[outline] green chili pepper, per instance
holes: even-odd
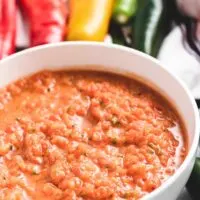
[[[109,34],[110,34],[112,38],[112,42],[116,44],[118,44],[126,46],[126,41],[122,32],[121,27],[117,24],[115,23],[117,22],[111,21],[111,23],[109,29]]]
[[[125,26],[121,26],[118,24],[113,20],[112,19],[109,29],[109,34],[111,35],[112,39],[112,41],[113,43],[125,46],[132,47],[132,34],[131,25],[128,24]],[[130,31],[125,31],[125,29],[128,29],[129,27]],[[132,24],[133,23],[132,20],[129,22]],[[131,33],[128,33],[129,32]]]
[[[188,191],[190,194],[192,198],[192,199],[197,200],[199,200],[200,194],[200,158],[197,158],[195,164],[191,175],[189,181],[188,181],[186,186]]]
[[[113,18],[116,22],[120,24],[124,24],[128,22],[129,19],[135,15],[137,8],[137,0],[116,0],[114,6],[113,14]]]
[[[164,39],[171,29],[171,15],[172,3],[174,3],[170,0],[141,0],[141,2],[139,1],[138,5],[138,9],[136,15],[133,27],[133,39],[134,43],[133,46],[137,49],[144,52],[156,57],[158,53]]]

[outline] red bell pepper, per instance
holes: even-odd
[[[68,11],[67,0],[20,0],[23,12],[27,18],[30,26],[30,45],[33,46],[50,43],[62,41],[64,38],[66,31],[66,22],[68,14]]]
[[[1,59],[13,53],[14,53],[15,49],[16,33],[16,11],[17,9],[15,0],[0,0],[0,59]]]

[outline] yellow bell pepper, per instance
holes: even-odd
[[[71,15],[69,20],[68,31],[67,40],[76,40],[81,41],[79,40],[90,41],[103,41],[107,33],[110,20],[112,12],[114,1],[115,0],[70,0],[70,15]]]

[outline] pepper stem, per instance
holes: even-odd
[[[118,22],[123,24],[127,22],[128,19],[126,15],[122,14],[121,14],[117,16],[117,20]]]

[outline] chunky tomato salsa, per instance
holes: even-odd
[[[15,82],[0,90],[0,200],[84,200],[97,200],[106,199],[110,200],[139,199],[158,188],[164,181],[174,174],[185,158],[187,151],[186,137],[182,123],[176,112],[161,96],[143,84],[133,80],[115,75],[93,72],[44,71]]]

